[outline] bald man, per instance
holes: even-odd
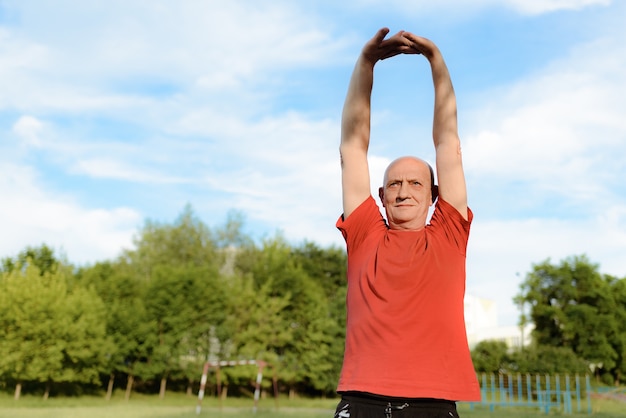
[[[336,223],[346,241],[348,256],[347,328],[343,366],[337,390],[342,397],[334,417],[372,418],[377,417],[458,417],[455,401],[479,401],[480,392],[469,351],[464,323],[465,259],[472,213],[467,204],[467,195],[456,118],[456,99],[447,66],[437,46],[428,39],[402,31],[386,39],[389,29],[383,28],[365,44],[357,61],[350,81],[342,115],[341,153],[343,214]],[[370,112],[374,67],[377,62],[401,54],[423,55],[430,64],[435,94],[433,140],[436,152],[437,185],[432,167],[420,158],[408,156],[398,158],[386,169],[379,197],[386,213],[385,221],[370,191],[370,179],[367,156],[370,138]],[[429,209],[434,205],[433,215],[427,224]]]

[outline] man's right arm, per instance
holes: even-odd
[[[342,114],[340,154],[341,158],[343,214],[345,220],[370,194],[370,182],[367,155],[370,137],[370,113],[371,93],[373,81],[373,68],[374,64],[369,62],[361,55],[356,64],[350,82]]]
[[[380,60],[394,56],[401,53],[414,53],[408,40],[402,36],[401,32],[386,40],[384,39],[389,31],[386,27],[378,31],[375,36],[366,43],[354,67],[344,105],[342,116],[340,153],[341,157],[343,214],[345,219],[364,201],[370,196],[370,180],[367,156],[370,138],[371,95],[373,83],[373,75],[374,65]]]

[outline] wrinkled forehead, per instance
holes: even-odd
[[[383,181],[384,186],[389,180],[404,179],[421,179],[430,178],[431,176],[429,165],[423,160],[416,157],[402,157],[391,162],[385,171]]]

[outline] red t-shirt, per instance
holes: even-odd
[[[370,195],[345,221],[341,216],[336,224],[346,240],[348,259],[347,323],[344,361],[337,391],[359,391],[388,396],[443,399],[455,401],[480,401],[480,390],[470,355],[464,321],[465,263],[466,247],[473,213],[468,209],[468,222],[448,203],[441,199],[437,201],[430,223],[423,229],[416,231],[389,230],[374,200]]]

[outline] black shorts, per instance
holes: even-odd
[[[342,398],[337,407],[334,417],[337,418],[459,418],[456,408],[456,403],[452,401],[433,399],[424,399],[388,397],[359,392],[347,392],[341,394]]]

